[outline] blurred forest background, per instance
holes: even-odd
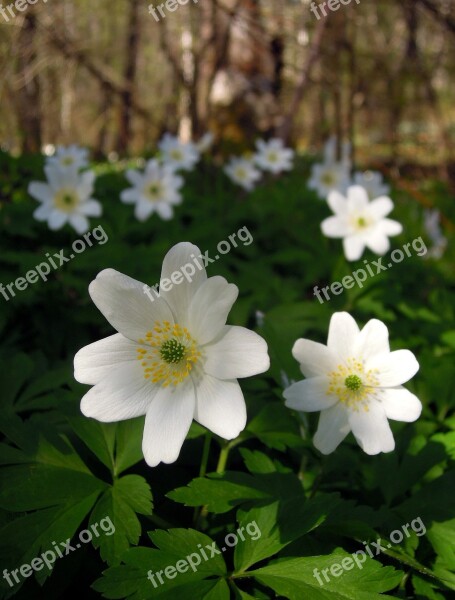
[[[51,0],[31,6],[6,23],[0,17],[0,148],[11,153],[39,152],[46,144],[78,143],[92,148],[96,158],[143,153],[153,149],[164,130],[196,139],[210,129],[223,144],[249,148],[255,135],[279,135],[302,150],[315,150],[330,134],[352,141],[357,162],[400,169],[455,181],[455,2],[451,0],[366,0],[341,7],[318,21],[310,10],[310,0],[202,0],[182,6],[157,22],[148,11],[149,2],[142,0]]]

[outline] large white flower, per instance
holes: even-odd
[[[67,147],[63,146],[57,146],[55,154],[46,159],[46,164],[63,167],[70,167],[78,170],[88,166],[88,150],[76,145],[71,145]]]
[[[261,173],[255,166],[252,160],[242,157],[232,157],[229,162],[224,168],[224,170],[228,177],[235,183],[248,191],[254,189],[256,183],[261,177]]]
[[[163,162],[177,170],[191,171],[199,160],[200,158],[200,153],[194,144],[190,142],[186,143],[181,142],[178,138],[167,133],[165,133],[158,146],[162,154],[162,158]]]
[[[383,177],[380,172],[367,170],[369,171],[354,173],[354,183],[363,187],[367,192],[370,200],[383,196],[388,196],[390,193],[390,186],[383,181]]]
[[[285,148],[282,139],[274,138],[267,142],[263,140],[257,140],[256,145],[257,151],[254,157],[256,164],[265,171],[271,172],[275,174],[279,174],[283,171],[288,171],[292,169],[293,165],[294,151],[289,148]]]
[[[162,267],[160,297],[155,297],[147,286],[112,269],[103,270],[90,285],[89,292],[95,304],[118,333],[81,349],[75,356],[75,378],[80,382],[95,386],[82,398],[81,407],[83,414],[103,422],[113,422],[146,415],[143,439],[143,453],[148,465],[155,466],[161,462],[170,463],[176,460],[193,419],[225,439],[236,438],[246,425],[246,406],[237,378],[248,377],[265,371],[270,367],[266,342],[255,333],[242,327],[226,325],[227,316],[238,295],[238,288],[219,276],[207,278],[205,268],[197,269],[194,260],[202,254],[196,246],[183,242],[173,247],[165,257]],[[185,265],[187,273],[194,271],[190,283],[181,273]]]
[[[151,160],[147,162],[144,173],[131,169],[126,172],[126,178],[134,187],[123,190],[120,195],[121,201],[127,204],[135,204],[135,216],[140,221],[145,221],[151,214],[155,212],[164,220],[170,220],[173,216],[173,206],[180,204],[182,201],[182,197],[179,191],[184,182],[181,176],[176,175],[174,169],[166,164],[162,165],[155,160]]]
[[[321,411],[318,428],[313,443],[324,455],[333,452],[351,430],[360,446],[368,454],[372,455],[393,450],[396,445],[387,419],[408,422],[412,422],[420,417],[422,406],[418,398],[401,385],[413,377],[420,367],[413,353],[407,350],[390,351],[387,327],[380,320],[370,320],[361,331],[349,313],[340,312],[333,315],[330,324],[327,346],[305,339],[298,339],[293,348],[293,356],[297,360],[306,379],[293,384],[285,390],[286,406],[300,411],[311,412]]]
[[[337,238],[343,238],[343,245],[346,258],[351,261],[357,260],[361,257],[365,247],[367,247],[378,255],[383,255],[390,249],[390,243],[388,237],[400,234],[402,230],[401,224],[385,217],[393,210],[394,205],[391,199],[387,197],[380,197],[370,202],[366,190],[360,186],[350,186],[346,197],[339,193],[334,191],[329,194],[328,203],[335,216],[331,216],[322,222],[321,229],[326,237]]]
[[[39,201],[40,205],[34,212],[34,217],[39,221],[47,221],[49,228],[53,230],[58,230],[68,223],[80,234],[85,233],[89,228],[89,222],[87,217],[99,217],[102,213],[101,203],[91,197],[94,189],[95,173],[91,171],[78,173],[78,167],[61,167],[54,165],[48,165],[44,168],[47,178],[47,183],[34,181],[29,184],[28,190],[29,194]]]

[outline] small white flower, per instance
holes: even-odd
[[[369,170],[364,172],[356,172],[354,175],[354,183],[361,186],[366,189],[370,200],[372,200],[381,196],[388,196],[391,190],[389,185],[383,182],[383,175],[379,172]]]
[[[207,278],[205,268],[196,269],[192,259],[201,255],[197,246],[184,242],[173,247],[164,259],[160,281],[173,281],[184,265],[193,264],[195,272],[190,283],[184,277],[178,284],[162,286],[159,296],[151,300],[144,292],[144,284],[112,269],[103,270],[90,285],[89,292],[95,304],[118,333],[83,348],[75,356],[75,377],[79,382],[95,386],[82,398],[81,409],[83,414],[103,422],[113,422],[146,415],[142,446],[145,459],[150,466],[173,462],[177,459],[193,419],[225,439],[235,439],[246,425],[246,408],[243,395],[237,379],[264,372],[270,367],[266,342],[255,333],[242,327],[226,325],[227,316],[238,295],[238,288],[219,276]]]
[[[80,173],[77,167],[61,167],[54,165],[48,165],[44,168],[47,178],[47,183],[34,181],[29,184],[28,193],[42,204],[34,211],[34,218],[39,221],[47,221],[50,230],[59,230],[68,222],[79,234],[85,233],[89,228],[89,222],[87,217],[99,217],[102,213],[101,203],[91,197],[94,188],[95,174],[92,170]]]
[[[261,169],[277,174],[281,173],[283,171],[288,171],[292,169],[293,165],[294,151],[288,148],[284,148],[283,140],[276,138],[266,142],[263,140],[257,140],[256,145],[257,151],[254,157],[255,162]]]
[[[197,149],[201,154],[204,153],[208,152],[211,148],[213,144],[214,140],[214,136],[212,132],[207,132],[201,137],[195,145]]]
[[[309,189],[313,189],[317,192],[321,199],[325,200],[332,191],[337,191],[344,194],[349,186],[350,178],[349,168],[342,162],[330,162],[328,163],[318,163],[313,165],[311,169],[311,175],[307,184]]]
[[[123,190],[120,195],[121,201],[127,204],[135,204],[135,216],[140,221],[145,221],[151,214],[155,212],[164,220],[169,220],[174,216],[173,207],[182,203],[182,197],[179,191],[184,182],[181,176],[176,175],[174,169],[167,164],[162,165],[155,160],[151,160],[147,162],[144,174],[132,168],[126,172],[126,178],[134,187]]]
[[[166,133],[161,140],[158,146],[162,154],[162,158],[163,162],[177,170],[191,171],[199,160],[200,156],[199,152],[194,144],[190,142],[186,143],[181,142],[178,138],[167,133]]]
[[[351,261],[357,260],[361,257],[365,247],[379,255],[385,254],[390,248],[389,236],[399,235],[402,231],[402,225],[396,221],[385,218],[393,209],[394,205],[391,199],[387,197],[380,197],[370,202],[366,190],[360,186],[350,186],[346,198],[338,192],[330,192],[328,199],[328,204],[335,215],[324,220],[320,226],[325,236],[332,238],[343,238],[343,245],[346,258]]]
[[[428,209],[424,211],[424,228],[433,245],[428,251],[425,258],[431,258],[440,259],[444,254],[448,244],[447,238],[443,235],[440,224],[440,213],[437,209],[431,210]]]
[[[361,331],[352,317],[347,312],[333,314],[330,324],[327,346],[305,339],[298,339],[293,348],[293,356],[297,360],[306,379],[295,383],[285,390],[286,406],[300,411],[311,412],[321,411],[318,428],[313,443],[324,455],[333,452],[351,430],[360,447],[369,455],[392,451],[396,445],[387,419],[408,422],[412,422],[420,417],[422,406],[418,398],[401,385],[415,376],[419,368],[418,362],[413,354],[407,350],[390,351],[387,327],[380,320],[370,320]]]
[[[88,150],[76,145],[71,145],[67,147],[61,146],[57,146],[55,154],[46,159],[46,164],[49,165],[59,166],[63,168],[66,167],[74,168],[78,170],[88,166]]]
[[[252,160],[242,157],[232,157],[227,165],[224,167],[224,171],[231,180],[238,185],[244,188],[245,190],[250,191],[254,188],[256,183],[261,177],[261,173],[255,166]]]

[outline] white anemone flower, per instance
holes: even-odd
[[[420,400],[401,385],[413,377],[419,369],[419,365],[413,353],[407,350],[390,351],[387,327],[379,320],[371,319],[361,331],[355,321],[347,312],[333,314],[330,324],[327,346],[307,339],[298,339],[293,348],[293,356],[300,364],[300,368],[306,379],[295,383],[285,390],[286,406],[299,411],[312,412],[321,411],[318,428],[313,441],[315,447],[324,454],[332,453],[351,431],[364,452],[371,455],[394,450],[395,443],[388,419],[412,423],[419,418],[422,408]]]
[[[388,196],[391,190],[388,184],[384,183],[382,174],[380,172],[368,170],[364,172],[358,172],[354,173],[354,183],[363,187],[367,191],[369,199],[372,200],[381,196]]]
[[[200,158],[200,154],[197,148],[192,142],[184,143],[176,137],[166,133],[161,140],[158,146],[162,154],[162,158],[163,162],[177,170],[191,171],[199,160]]]
[[[88,166],[88,149],[80,147],[76,145],[71,145],[69,146],[57,146],[55,154],[46,159],[46,164],[59,166],[63,168],[66,167],[74,168],[78,170]]]
[[[145,221],[151,214],[155,212],[164,220],[170,220],[174,215],[173,207],[182,203],[182,197],[179,191],[184,182],[181,176],[176,175],[174,169],[166,164],[161,164],[156,160],[151,160],[147,162],[144,173],[132,169],[128,170],[125,175],[128,180],[134,187],[122,191],[120,197],[122,202],[126,204],[135,204],[135,216],[140,221]]]
[[[267,141],[257,139],[256,144],[257,151],[254,157],[255,162],[262,170],[270,172],[274,174],[278,174],[282,172],[291,170],[293,166],[294,151],[292,149],[284,147],[283,140],[276,138]]]
[[[321,199],[325,200],[331,192],[336,191],[343,194],[349,186],[350,178],[349,168],[342,162],[335,162],[333,163],[317,163],[312,166],[310,179],[308,181],[307,185],[309,189],[315,190]]]
[[[35,219],[42,222],[47,221],[50,230],[59,230],[68,222],[75,229],[78,234],[82,234],[89,230],[89,222],[88,217],[99,217],[102,213],[102,205],[91,197],[94,189],[95,173],[91,171],[79,173],[77,167],[61,167],[53,165],[48,165],[44,168],[47,178],[47,183],[34,181],[29,184],[28,193],[41,203],[34,213]]]
[[[80,382],[94,386],[81,400],[81,412],[102,422],[114,422],[146,415],[142,446],[145,459],[150,466],[176,461],[193,419],[224,439],[235,439],[246,425],[246,408],[243,395],[237,379],[264,372],[270,367],[266,343],[259,335],[242,327],[226,325],[227,316],[238,295],[238,288],[219,276],[207,278],[205,269],[196,258],[201,256],[200,250],[190,243],[184,242],[173,247],[163,259],[160,293],[157,297],[142,283],[112,269],[103,270],[90,285],[89,290],[92,300],[118,333],[83,348],[75,355],[75,378]],[[183,277],[183,266],[192,277]]]
[[[224,171],[231,180],[238,185],[249,191],[253,190],[257,181],[259,181],[261,177],[261,173],[255,166],[252,160],[242,157],[232,157],[229,162],[224,168]]]
[[[335,216],[331,216],[322,222],[321,228],[325,236],[332,238],[343,238],[343,245],[346,258],[350,261],[358,260],[366,247],[378,255],[383,255],[390,249],[390,243],[388,237],[400,234],[403,228],[400,223],[385,217],[393,210],[394,205],[391,199],[384,196],[370,202],[366,190],[360,186],[350,186],[346,197],[335,191],[329,194],[328,203]]]

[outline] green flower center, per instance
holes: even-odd
[[[68,189],[62,189],[55,195],[54,200],[54,204],[56,208],[64,212],[71,212],[76,207],[79,202],[79,198],[77,194],[73,191]]]
[[[368,224],[367,223],[365,219],[366,218],[360,217],[359,219],[358,217],[357,223],[359,227],[364,227]]]
[[[278,157],[277,153],[273,152],[270,152],[268,158],[269,158],[269,162],[271,162],[273,163],[278,161]]]
[[[160,352],[161,357],[166,363],[171,364],[176,364],[181,362],[185,358],[186,349],[184,345],[174,338],[167,340],[161,345]]]
[[[175,160],[182,160],[183,158],[182,151],[181,151],[177,149],[170,151],[170,157]]]
[[[359,376],[355,375],[349,375],[345,380],[345,385],[347,389],[354,392],[358,391],[362,386],[362,381]]]
[[[63,161],[61,161],[64,166],[68,166],[72,165],[74,161],[73,157],[66,157],[61,160]]]
[[[322,177],[322,182],[326,185],[330,185],[334,184],[335,180],[333,174],[329,173],[325,173]]]

